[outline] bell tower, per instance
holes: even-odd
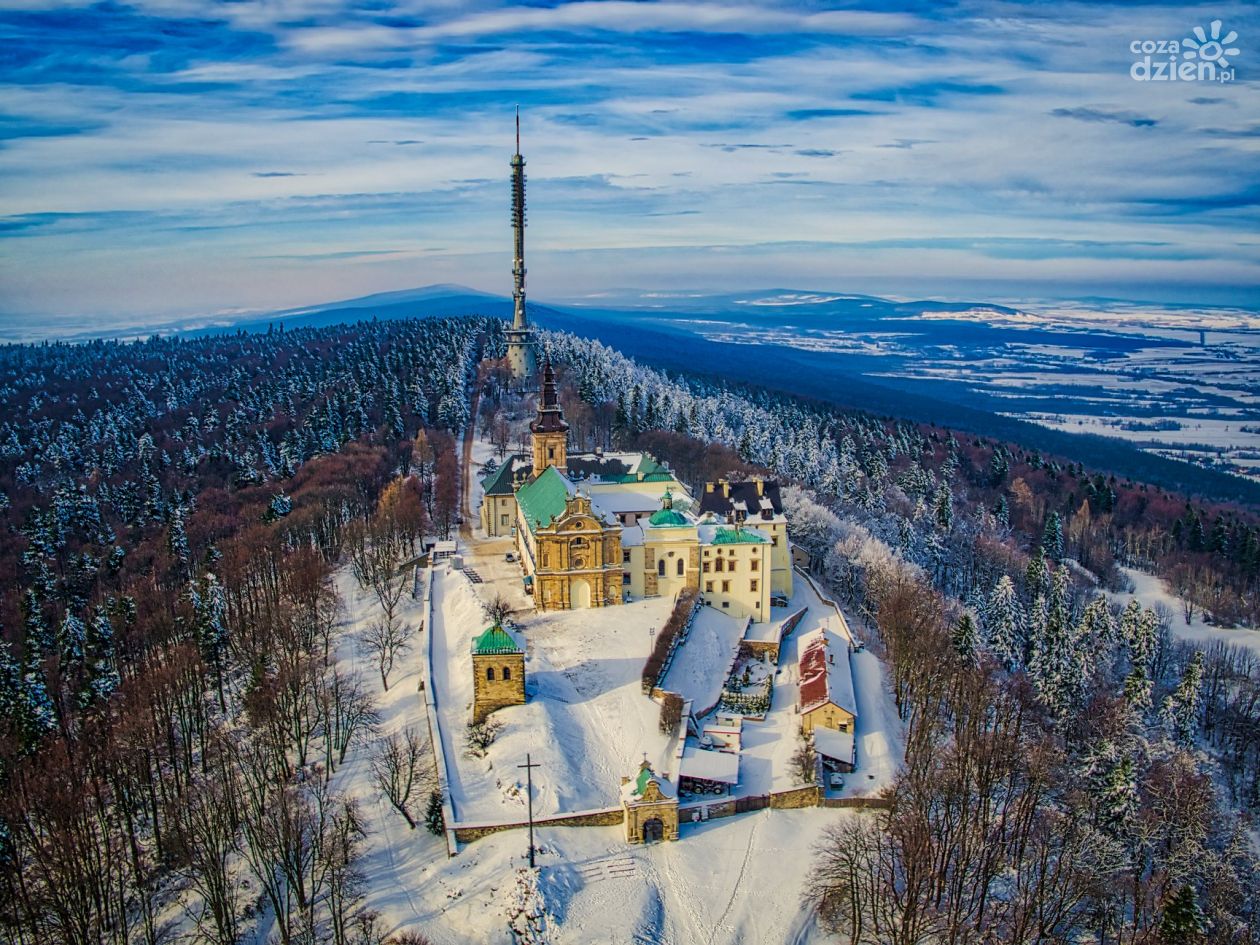
[[[567,474],[567,435],[569,428],[558,402],[554,370],[548,358],[544,365],[542,391],[538,406],[537,418],[530,423],[533,460],[533,474],[538,475],[548,466],[555,466],[561,474]]]
[[[524,258],[525,200],[525,162],[520,152],[519,108],[516,117],[516,151],[511,159],[512,223],[514,252],[513,271],[514,284],[513,291],[514,313],[511,327],[505,330],[508,362],[515,382],[520,387],[527,388],[536,380],[538,363],[537,348],[527,319],[525,282],[526,270]]]

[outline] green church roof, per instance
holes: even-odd
[[[539,526],[545,526],[553,519],[563,515],[570,487],[554,466],[547,466],[537,478],[522,487],[516,494],[517,501],[531,531],[536,531]]]
[[[514,457],[510,457],[493,472],[482,478],[483,490],[486,495],[511,495],[513,491],[513,481],[516,464]]]
[[[649,766],[643,765],[636,781],[636,787],[632,793],[637,796],[642,795],[649,781],[655,779],[655,774]]]
[[[758,533],[745,530],[732,528],[718,528],[712,540],[712,544],[728,544],[763,543],[766,539]]]
[[[496,624],[489,627],[474,639],[472,646],[473,655],[520,653],[521,651],[514,639],[500,625]]]

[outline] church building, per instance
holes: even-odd
[[[673,473],[647,453],[569,453],[568,427],[558,400],[554,368],[545,363],[536,420],[531,423],[531,454],[511,456],[483,480],[482,527],[488,535],[514,536],[527,590],[540,610],[612,606],[643,597],[674,596],[685,587],[699,590],[708,604],[732,616],[767,622],[774,598],[790,596],[792,586],[790,549],[777,483],[760,480],[708,483],[699,508]]]

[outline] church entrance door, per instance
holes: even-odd
[[[590,584],[584,579],[579,578],[573,580],[571,584],[571,600],[573,609],[584,609],[591,607],[591,597],[592,597]]]
[[[663,823],[661,819],[657,818],[652,818],[643,823],[643,840],[645,844],[661,842],[663,838]]]

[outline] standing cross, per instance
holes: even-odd
[[[530,754],[527,752],[527,762],[517,767],[527,769],[527,796],[529,843],[529,864],[531,868],[535,868],[535,850],[533,834],[532,791],[532,769],[541,766],[532,762]]]

